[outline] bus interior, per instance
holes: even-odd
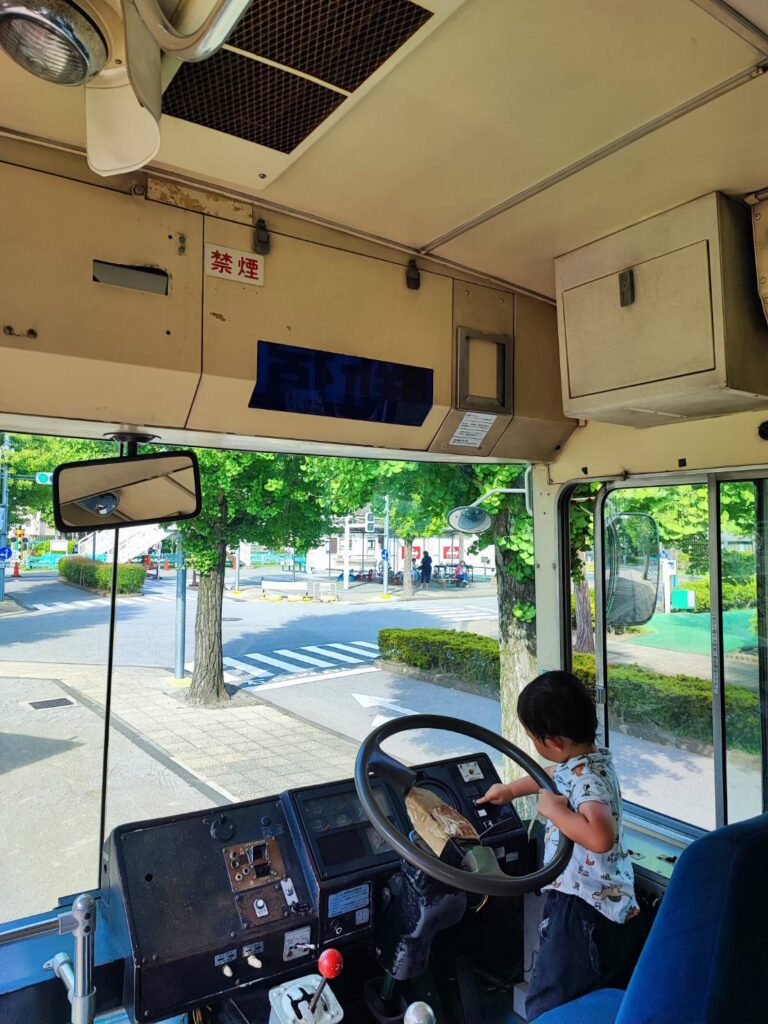
[[[117,444],[108,461],[100,448],[79,467],[53,467],[58,528],[71,534],[198,516],[207,466],[175,448],[528,468],[516,483],[532,515],[535,657],[503,666],[499,719],[494,728],[435,706],[380,721],[316,782],[295,777],[164,811],[138,776],[128,803],[109,798],[133,762],[117,762],[126,733],[115,728],[109,754],[110,715],[132,683],[112,665],[116,589],[90,699],[106,728],[65,739],[89,759],[89,791],[46,768],[43,749],[15,780],[13,718],[45,671],[11,660],[0,698],[1,845],[0,1024],[374,1024],[510,1024],[525,1020],[525,985],[537,952],[543,886],[557,878],[572,850],[563,837],[554,860],[543,866],[541,830],[522,807],[476,806],[489,784],[525,772],[552,788],[515,719],[517,690],[531,669],[592,672],[601,743],[614,752],[622,783],[626,833],[647,938],[626,990],[599,989],[542,1016],[545,1024],[765,1024],[768,890],[761,882],[768,843],[768,8],[759,0],[133,0],[0,0],[0,431]],[[578,528],[591,530],[592,656],[577,646],[572,607]],[[447,833],[436,839],[411,802],[415,785],[453,811]],[[415,759],[403,735],[428,729],[451,733],[451,746]],[[678,527],[692,507],[701,525]],[[50,629],[42,612],[29,628]]]

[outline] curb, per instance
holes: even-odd
[[[462,692],[484,697],[500,702],[500,692],[492,686],[463,679],[446,674],[419,669],[401,663],[389,661],[383,658],[378,658],[373,660],[373,665],[380,670],[412,678]]]

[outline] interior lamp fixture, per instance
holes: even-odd
[[[180,61],[203,61],[221,48],[252,0],[217,0],[197,28],[190,32],[179,31],[165,16],[157,0],[123,0],[123,33],[117,44],[121,59],[109,51],[117,36],[70,0],[0,0],[0,49],[24,69],[50,83],[85,87],[86,150],[89,167],[101,177],[129,173],[149,164],[159,150],[162,107],[162,53]],[[210,0],[191,5],[207,7]]]
[[[53,83],[71,86],[82,85],[99,73],[105,66],[108,54],[105,39],[94,22],[76,6],[66,0],[0,0],[0,46],[17,64],[38,77]]]

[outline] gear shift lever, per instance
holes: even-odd
[[[418,1001],[410,1005],[406,1011],[404,1018],[403,1024],[435,1024],[435,1016],[430,1006],[424,1002]]]
[[[342,971],[344,961],[341,953],[337,949],[329,948],[320,955],[317,966],[320,973],[323,979],[316,990],[309,1007],[309,1013],[311,1017],[313,1016],[321,997],[323,991],[329,980],[334,979],[340,975]]]

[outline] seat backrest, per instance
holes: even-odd
[[[614,1024],[765,1024],[768,1017],[768,814],[717,830],[694,842],[680,857]]]

